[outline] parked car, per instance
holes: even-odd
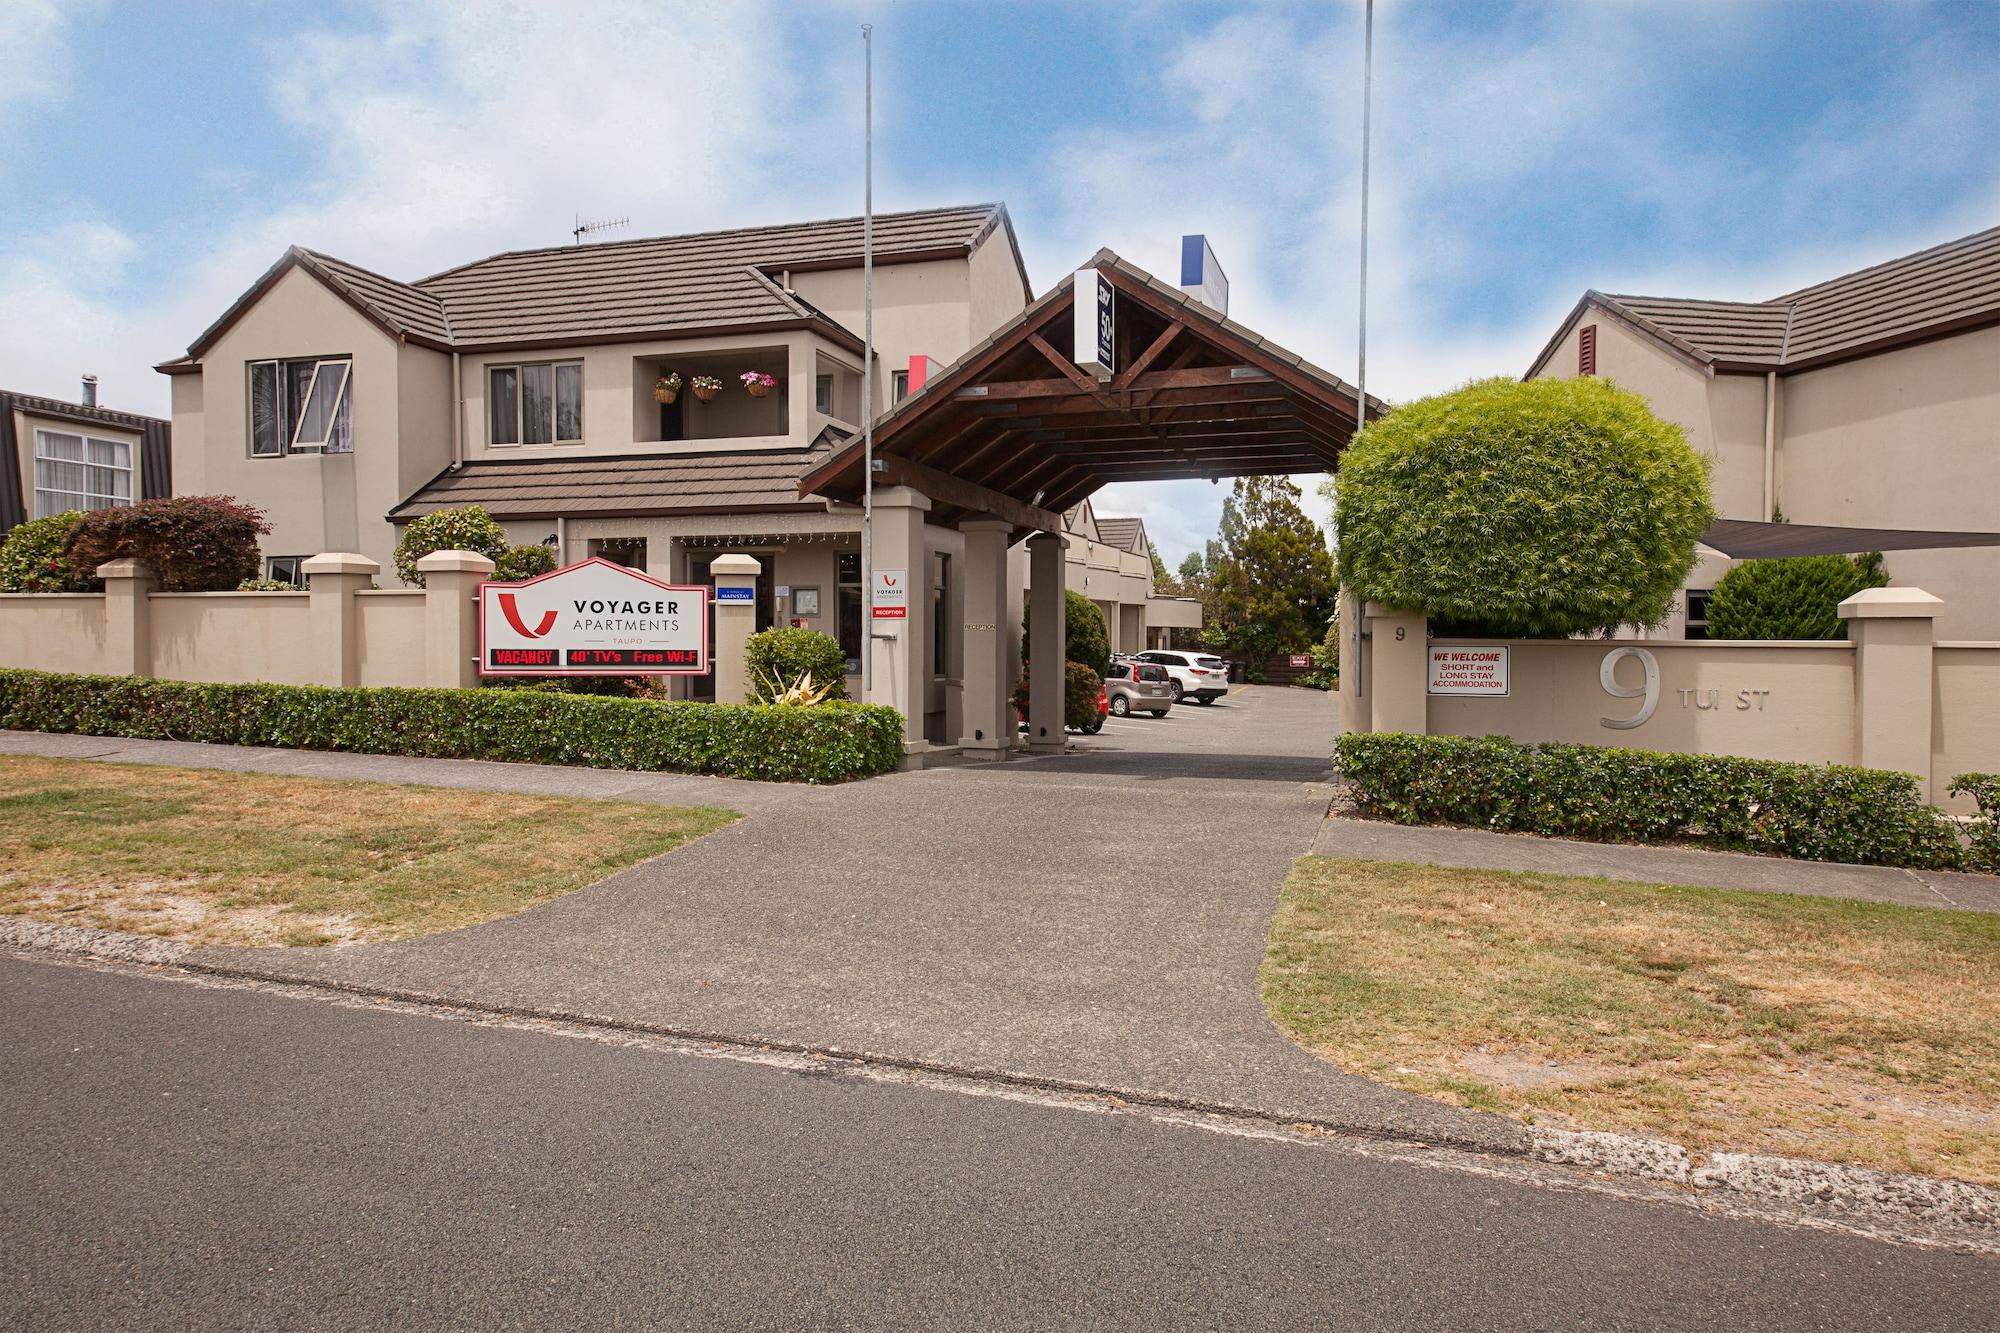
[[[1109,713],[1113,716],[1124,717],[1135,711],[1149,712],[1155,717],[1164,717],[1174,703],[1172,683],[1166,668],[1154,664],[1125,660],[1113,660],[1105,680]]]
[[[1149,650],[1138,655],[1138,660],[1164,667],[1170,678],[1175,703],[1190,697],[1203,704],[1210,704],[1229,693],[1228,665],[1220,658],[1212,654],[1175,650]]]

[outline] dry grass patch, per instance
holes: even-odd
[[[303,945],[406,939],[506,916],[589,884],[731,822],[735,814],[713,810],[27,757],[0,757],[0,914],[212,944]]]
[[[1264,1001],[1280,1027],[1301,1044],[1347,1069],[1458,1104],[1566,1127],[1625,1131],[1673,1139],[1694,1149],[1763,1151],[2000,1184],[2000,916],[1804,897],[1311,858],[1297,862],[1274,920],[1261,976]]]

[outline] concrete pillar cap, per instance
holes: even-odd
[[[150,567],[140,560],[132,558],[125,558],[104,563],[96,568],[96,576],[100,579],[110,579],[153,578],[154,574]]]
[[[420,573],[473,572],[490,575],[495,569],[494,561],[485,556],[475,552],[461,550],[440,550],[421,557],[417,562],[416,567]],[[311,561],[306,568],[311,573]]]
[[[714,558],[710,565],[711,574],[720,575],[739,575],[754,576],[762,571],[762,563],[755,558],[745,554],[725,554]]]
[[[315,555],[302,562],[300,571],[307,575],[327,575],[348,574],[372,577],[380,573],[380,564],[361,554],[333,552]]]
[[[1049,532],[1036,532],[1028,538],[1029,545],[1040,544],[1044,545],[1053,544],[1059,548],[1066,548],[1069,543],[1067,539],[1060,534]]]
[[[1842,619],[1898,618],[1935,618],[1943,600],[1921,589],[1896,587],[1878,587],[1863,590],[1843,600],[1837,608]]]
[[[876,508],[911,508],[927,512],[932,506],[932,500],[920,491],[908,486],[876,487],[873,491],[873,503]]]

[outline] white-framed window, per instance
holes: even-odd
[[[266,579],[287,582],[304,589],[308,581],[301,567],[308,557],[294,555],[292,556],[271,556],[266,559]]]
[[[38,428],[34,432],[34,492],[36,517],[46,517],[72,510],[81,511],[131,505],[134,501],[133,445],[130,441]]]
[[[352,453],[351,412],[352,386],[352,357],[340,356],[308,359],[256,361],[248,364],[248,378],[250,454],[257,457],[276,457],[291,453]]]
[[[498,365],[488,367],[490,443],[494,446],[537,445],[581,443],[583,436],[583,364],[579,361]]]
[[[909,371],[905,369],[892,371],[892,404],[902,401],[909,394]]]

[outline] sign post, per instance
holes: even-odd
[[[710,671],[707,588],[669,584],[595,556],[582,562],[521,583],[481,583],[479,590],[479,674],[483,676],[608,675],[702,675]]]

